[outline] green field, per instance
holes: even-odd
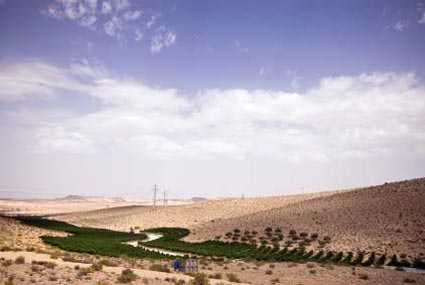
[[[143,244],[145,246],[189,254],[214,258],[218,259],[223,258],[255,260],[283,262],[287,261],[298,262],[314,261],[324,263],[332,263],[344,265],[360,265],[364,266],[379,265],[414,267],[424,269],[425,265],[422,260],[416,259],[412,264],[405,260],[400,261],[395,254],[390,259],[383,255],[378,260],[373,252],[366,257],[363,252],[345,254],[341,252],[337,253],[320,251],[316,252],[306,251],[304,247],[294,249],[262,246],[258,247],[247,243],[235,242],[209,241],[198,243],[191,243],[180,240],[191,233],[188,229],[180,228],[156,228],[144,231],[154,233],[161,233],[163,237]],[[68,237],[60,237],[42,236],[43,241],[51,245],[56,246],[64,250],[69,251],[117,257],[124,256],[139,258],[161,258],[166,259],[171,257],[167,255],[134,247],[122,243],[127,241],[142,240],[146,238],[146,234],[138,234],[91,228],[79,227],[62,222],[35,217],[21,217],[17,219],[29,225],[47,229],[66,232],[72,234]]]

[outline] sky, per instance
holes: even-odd
[[[171,198],[283,195],[364,186],[425,176],[425,1],[307,0],[288,1],[216,0],[195,1],[129,0],[0,0],[0,197],[32,197],[47,198],[71,195],[121,196],[133,199],[150,199],[154,183]]]

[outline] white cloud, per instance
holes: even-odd
[[[139,7],[138,3],[132,3],[126,0],[53,0],[42,13],[54,19],[63,20],[70,20],[85,28],[103,33],[108,36],[116,39],[121,42],[127,42],[128,38],[136,43],[142,42],[143,36],[150,37],[151,40],[150,49],[152,53],[158,53],[164,48],[169,47],[175,43],[177,36],[175,32],[159,21],[162,15],[154,11],[148,12],[146,16],[143,16],[143,12]]]
[[[324,77],[318,86],[302,93],[281,91],[236,89],[222,90],[203,90],[193,99],[180,94],[174,89],[153,88],[132,77],[115,75],[107,70],[84,63],[62,68],[39,62],[28,62],[5,65],[0,69],[0,84],[5,87],[0,92],[0,97],[3,102],[71,95],[60,95],[62,90],[74,91],[86,95],[90,101],[101,102],[95,110],[63,119],[49,119],[36,129],[35,144],[39,153],[61,152],[76,153],[102,152],[106,148],[117,152],[148,156],[154,159],[180,159],[184,158],[207,159],[227,158],[238,160],[249,160],[253,157],[266,157],[295,163],[332,160],[336,158],[358,158],[389,157],[402,154],[424,156],[425,135],[425,89],[413,73],[370,73],[357,76]],[[28,82],[22,85],[22,78],[27,78]]]
[[[265,72],[265,68],[263,67],[261,67],[259,71],[259,75],[262,76],[264,73]]]
[[[66,131],[59,127],[52,128],[44,128],[37,131],[36,138],[37,143],[33,150],[34,153],[41,154],[59,153],[72,154],[94,154],[94,147],[91,141],[83,135],[77,132],[70,132]]]
[[[137,19],[142,15],[142,11],[140,10],[136,10],[134,11],[126,11],[128,12],[124,13],[123,18],[129,21],[133,21]]]
[[[409,22],[405,20],[401,19],[399,20],[395,23],[394,28],[398,31],[402,32],[403,31],[409,27]]]
[[[151,43],[151,48],[150,46],[151,53],[159,53],[163,48],[167,48],[171,46],[175,43],[177,36],[174,32],[170,31],[166,31],[168,32],[156,34],[153,38],[152,36]]]
[[[161,14],[159,13],[155,13],[157,14],[151,15],[150,19],[147,23],[147,25],[146,23],[148,29],[152,28],[157,22],[157,21],[161,16]]]

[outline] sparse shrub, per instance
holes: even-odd
[[[45,267],[49,269],[53,269],[57,266],[56,263],[52,262],[47,262],[45,265]]]
[[[190,282],[189,284],[194,285],[209,285],[210,283],[208,278],[205,274],[199,273],[192,276],[194,277]]]
[[[312,235],[311,233],[311,238],[312,240],[316,240],[318,238],[318,234],[317,233],[313,233]]]
[[[130,269],[125,269],[125,271],[124,269],[119,277],[118,275],[117,281],[120,283],[131,283],[131,282],[136,280],[139,277]]]
[[[330,236],[324,236],[323,239],[324,242],[329,243],[330,243],[331,239]]]
[[[170,271],[170,270],[167,265],[159,264],[153,263],[155,264],[153,264],[148,268],[152,271],[166,272],[169,273]]]
[[[360,274],[359,277],[359,279],[365,280],[369,280],[369,276],[366,274]]]
[[[313,269],[312,269],[308,271],[310,272],[308,273],[312,274],[316,274],[317,271]]]
[[[301,232],[300,235],[300,237],[305,238],[308,236],[308,233],[304,232]]]
[[[398,266],[398,267],[395,268],[396,271],[405,271],[403,267]]]
[[[240,283],[241,282],[239,278],[238,278],[236,274],[232,273],[230,273],[225,276],[227,276],[227,280],[231,282],[238,283]]]
[[[411,278],[406,278],[402,281],[405,283],[412,284],[412,283],[416,283],[416,280]]]
[[[296,230],[292,229],[289,231],[289,235],[291,236],[296,235],[297,231],[296,233]]]
[[[91,267],[93,270],[94,271],[101,271],[103,268],[103,264],[99,262],[99,263],[92,264]]]
[[[15,259],[15,263],[17,264],[21,264],[25,263],[25,259],[24,256],[19,256]]]
[[[40,267],[38,265],[32,264],[31,267],[30,266],[32,272],[39,272],[40,271]]]
[[[85,268],[80,268],[78,273],[77,276],[80,277],[84,277],[94,272],[94,270],[90,267],[83,267]]]
[[[268,275],[272,275],[273,273],[273,271],[272,270],[268,270],[264,273]]]
[[[361,250],[359,253],[358,251],[358,254],[356,258],[352,263],[352,265],[361,264],[363,260],[364,256],[364,254]]]
[[[308,263],[307,266],[307,268],[311,268],[310,269],[315,267],[316,266],[312,263]]]

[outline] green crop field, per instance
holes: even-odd
[[[258,246],[246,243],[236,242],[208,241],[197,243],[191,243],[180,240],[191,233],[188,229],[180,228],[156,228],[144,231],[148,233],[160,233],[164,237],[142,244],[145,246],[200,256],[216,258],[225,258],[285,262],[285,261],[300,262],[311,261],[325,263],[332,263],[344,265],[353,265],[370,266],[374,264],[381,266],[382,265],[413,267],[424,269],[425,264],[421,259],[417,259],[411,264],[405,260],[399,261],[395,254],[388,261],[385,255],[375,260],[375,253],[369,253],[365,261],[365,253],[359,252],[355,255],[351,252],[345,254],[341,252],[308,251],[303,247],[290,249],[286,247],[282,249],[276,247]],[[35,217],[21,217],[17,219],[29,225],[47,229],[66,232],[72,234],[68,237],[62,237],[42,236],[43,241],[67,251],[114,256],[125,256],[137,258],[171,258],[168,255],[146,250],[139,247],[135,247],[122,243],[127,241],[142,240],[146,238],[146,234],[138,234],[91,228],[79,227],[62,222]]]

